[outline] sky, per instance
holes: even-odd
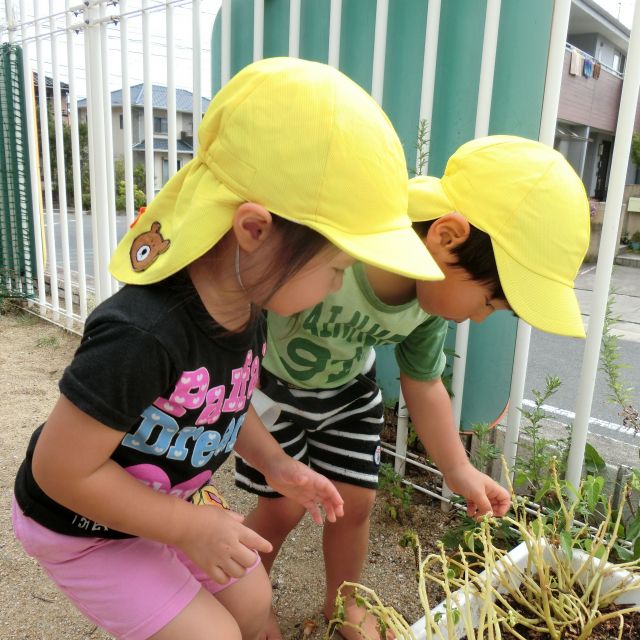
[[[632,23],[635,0],[594,0],[609,13],[615,17],[626,26],[630,28]]]
[[[174,5],[175,79],[177,88],[193,90],[192,43],[192,23],[191,2],[183,2],[184,6]],[[166,52],[166,14],[164,0],[146,0],[148,8],[161,7],[160,11],[150,12],[151,56],[151,81],[156,84],[167,85]],[[201,76],[202,96],[211,97],[211,36],[214,20],[220,6],[220,0],[200,0]],[[142,29],[142,19],[138,15],[128,18],[129,84],[134,85],[143,82]],[[107,39],[110,91],[121,88],[120,26],[110,24],[107,29]],[[80,34],[74,34],[74,66],[78,98],[86,96],[86,76],[84,60],[84,37]],[[39,17],[60,13],[65,8],[65,0],[25,0],[26,9],[25,16],[27,21],[33,20],[36,3]],[[60,81],[68,82],[68,68],[66,38],[62,32],[58,37],[57,55]],[[50,42],[43,40],[41,44],[45,75],[51,76],[52,72]],[[18,0],[0,0],[0,24],[6,23],[6,3],[12,3],[16,17],[20,16]],[[127,12],[141,8],[143,0],[127,0]],[[36,70],[36,47],[32,39],[29,44],[29,57]],[[54,17],[55,29],[64,25],[64,17]],[[49,32],[49,20],[41,24],[42,33]],[[109,5],[107,15],[118,14],[119,10]],[[71,6],[79,4],[78,0],[71,0]],[[34,33],[33,27],[29,27],[30,35]]]

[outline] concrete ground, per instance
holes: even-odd
[[[558,375],[563,382],[561,390],[549,401],[548,419],[544,421],[544,437],[556,439],[566,437],[568,424],[572,422],[576,408],[576,399],[581,370],[584,347],[584,341],[551,336],[533,330],[525,397],[532,401],[531,389],[543,389],[545,375]],[[632,400],[637,410],[640,405],[640,255],[628,253],[623,263],[615,265],[611,281],[614,298],[613,311],[620,318],[614,330],[619,339],[619,359],[624,365],[621,374],[627,386],[632,387]],[[612,473],[621,465],[640,467],[640,435],[632,430],[623,428],[619,408],[606,400],[609,392],[603,373],[599,372],[592,404],[588,440],[611,467]],[[576,280],[576,291],[587,328],[593,305],[593,291],[597,265],[584,264]]]

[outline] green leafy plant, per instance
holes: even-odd
[[[146,176],[144,164],[138,162],[133,168],[133,184],[134,206],[134,213],[137,213],[140,207],[144,206],[146,202],[145,186]],[[124,162],[121,158],[114,162],[114,169],[116,189],[116,209],[123,212],[126,208],[126,187]]]
[[[559,472],[563,474],[566,464],[570,441],[570,428],[566,438],[556,439],[545,438],[542,434],[542,422],[547,416],[542,406],[557,392],[561,384],[560,378],[553,376],[546,376],[545,385],[544,391],[532,390],[535,402],[532,409],[521,408],[522,415],[527,421],[520,432],[526,437],[520,439],[514,467],[515,478],[514,485],[522,490],[528,495],[532,496],[535,502],[543,502],[545,494],[550,490],[550,484],[549,469],[552,458],[556,459]]]
[[[422,175],[427,164],[428,158],[429,128],[428,123],[426,119],[420,119],[418,126],[418,132],[416,146],[417,153],[416,158],[416,165],[413,169],[409,169],[412,176]]]
[[[632,137],[631,150],[630,156],[632,161],[636,166],[640,166],[640,133],[634,133]]]
[[[600,370],[604,373],[609,391],[608,401],[619,406],[622,420],[624,426],[640,431],[640,419],[637,411],[632,405],[632,397],[633,387],[627,385],[623,375],[626,365],[620,361],[620,347],[618,338],[613,331],[614,326],[618,323],[620,318],[613,310],[615,289],[611,289],[607,300],[600,354]],[[638,232],[638,241],[640,241],[640,232]]]
[[[494,427],[487,423],[479,423],[471,426],[470,430],[475,438],[476,443],[471,455],[470,460],[475,467],[481,470],[487,469],[490,464],[500,456],[500,450],[492,441],[491,437],[494,432]]]
[[[402,477],[394,470],[393,466],[387,463],[381,463],[379,473],[379,492],[383,497],[385,501],[385,509],[389,516],[394,520],[402,522],[404,521],[410,509],[413,487],[409,484],[404,482]]]

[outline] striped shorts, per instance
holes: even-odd
[[[269,430],[289,456],[308,465],[317,472],[332,480],[371,489],[377,489],[380,460],[380,435],[383,425],[383,403],[381,393],[375,380],[375,366],[339,388],[311,390],[296,388],[263,369],[261,373],[261,391],[280,405],[281,412],[277,421]],[[268,486],[263,475],[237,455],[235,479],[236,485],[252,493],[266,497],[281,496]]]

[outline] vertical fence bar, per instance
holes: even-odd
[[[123,153],[125,184],[126,219],[129,226],[135,217],[135,211],[133,165],[133,147],[131,101],[131,92],[129,76],[129,58],[128,45],[129,37],[128,32],[129,20],[127,16],[127,0],[120,0],[120,24],[121,74],[122,81],[121,85],[122,97],[123,139]]]
[[[43,59],[41,39],[42,39],[39,15],[37,8],[38,3],[34,0],[33,6],[35,22],[36,48],[38,76],[38,94],[40,125],[41,151],[44,182],[45,204],[47,259],[49,270],[51,301],[54,321],[59,321],[59,296],[58,289],[57,256],[54,231],[55,223],[53,209],[52,180],[51,173],[49,134],[46,84]]]
[[[53,17],[54,10],[53,1],[49,0],[49,22],[52,74],[56,156],[57,184],[59,215],[59,226],[63,267],[63,280],[66,323],[67,328],[71,328],[73,321],[73,298],[70,263],[69,236],[69,227],[68,222],[64,146],[64,138],[62,120],[61,97],[61,88],[58,65],[57,38],[55,21]]]
[[[29,155],[32,208],[32,219],[34,242],[38,296],[39,314],[44,316],[46,307],[46,287],[44,273],[44,251],[42,231],[42,210],[41,181],[38,162],[37,130],[35,109],[34,80],[29,63],[29,46],[27,40],[25,10],[26,0],[20,0],[19,7],[21,36],[23,51],[23,71],[25,91],[25,101],[27,136]]]
[[[577,487],[581,476],[590,415],[598,365],[608,295],[618,238],[618,229],[624,191],[625,181],[640,86],[640,8],[636,2],[627,58],[613,149],[610,179],[608,188],[596,269],[592,305],[576,403],[575,417],[567,466],[567,479]]]
[[[151,72],[151,45],[150,18],[148,10],[148,0],[142,0],[143,77],[144,99],[144,128],[145,144],[144,148],[145,154],[146,196],[147,205],[153,200],[155,194],[154,139],[153,98],[153,88]]]
[[[488,0],[485,19],[482,56],[479,81],[478,100],[476,113],[475,138],[488,135],[496,53],[497,48],[500,14],[500,0]],[[455,349],[456,357],[453,363],[452,387],[453,397],[452,401],[455,424],[460,425],[462,407],[470,325],[470,321],[466,320],[465,322],[458,324],[456,330]]]
[[[108,26],[105,19],[106,15],[105,5],[101,2],[99,10],[100,22],[99,30],[101,63],[100,72],[102,80],[102,92],[104,127],[107,188],[107,205],[106,210],[108,217],[110,255],[115,250],[117,243],[115,193],[112,115],[112,104],[109,83],[109,60],[107,44],[107,30]],[[111,291],[117,291],[119,285],[116,279],[112,277]]]
[[[494,74],[499,31],[501,0],[488,0],[487,4],[482,56],[479,82],[478,103],[476,115],[475,137],[480,137],[488,135],[489,131]]]
[[[386,53],[386,45],[388,14],[389,0],[377,0],[376,9],[376,19],[375,26],[371,93],[372,97],[380,104],[382,104],[384,87],[384,73]]]
[[[539,140],[544,143],[553,147],[561,86],[565,46],[572,0],[555,0],[553,12],[545,86],[543,101]],[[518,324],[512,376],[503,453],[508,469],[512,470],[516,458],[520,427],[522,402],[523,402],[531,333],[531,326],[519,319]],[[508,481],[503,469],[500,482],[506,486]]]
[[[9,44],[13,44],[14,40],[14,32],[13,34],[15,20],[14,15],[14,11],[12,3],[12,0],[5,0],[5,12],[7,24],[7,36]]]
[[[175,50],[174,19],[174,9],[171,3],[167,1],[166,10],[167,63],[167,78],[168,140],[168,178],[170,178],[176,173],[177,167],[177,137],[176,114],[176,96],[175,73]]]
[[[421,86],[420,115],[420,121],[427,121],[429,128],[432,119],[438,45],[441,5],[441,0],[429,0],[428,4],[424,53],[422,81]],[[422,170],[423,175],[428,174],[429,150],[429,140],[427,140],[426,158]],[[419,158],[420,150],[417,150],[416,166]]]
[[[95,139],[95,128],[93,124],[95,119],[93,111],[92,84],[88,71],[92,68],[91,45],[91,40],[89,32],[90,11],[88,7],[84,12],[85,28],[83,32],[84,36],[84,51],[86,83],[86,109],[89,155],[90,210],[92,258],[93,267],[95,303],[97,303],[109,294],[103,292],[100,274],[100,264],[98,246],[98,207],[102,205],[98,204],[97,189],[97,179],[96,165],[94,158],[96,144]]]
[[[92,202],[92,234],[94,245],[96,271],[93,282],[100,282],[97,302],[104,300],[112,293],[112,281],[108,268],[111,252],[109,209],[108,176],[107,163],[111,161],[107,156],[102,72],[103,66],[100,27],[100,11],[94,6],[90,6],[87,13],[88,25],[85,31],[85,47],[87,51],[87,78],[90,88],[88,92],[87,113],[91,114],[89,125],[91,132],[90,141],[92,145],[90,157],[94,168],[94,176]]]
[[[264,53],[264,0],[254,0],[253,35],[253,61],[257,61],[263,58]]]
[[[193,148],[194,156],[196,155],[199,147],[198,129],[202,120],[202,92],[201,59],[200,6],[200,0],[193,0],[192,5],[193,31],[192,57],[193,63]]]
[[[500,0],[488,0],[487,4],[484,28],[483,45],[479,81],[478,99],[476,113],[475,138],[488,135],[493,87],[493,83],[500,17]],[[453,361],[452,372],[452,406],[455,425],[460,425],[461,421],[462,407],[470,328],[470,320],[457,324],[454,350],[456,355]],[[444,481],[442,491],[444,498],[452,495]],[[443,503],[444,508],[450,503]]]
[[[84,229],[82,196],[83,192],[79,136],[79,127],[75,72],[74,36],[71,27],[71,21],[70,0],[65,0],[66,16],[65,14],[67,59],[69,78],[69,121],[71,137],[71,145],[73,172],[74,206],[77,264],[79,307],[79,315],[81,322],[87,317],[87,288],[85,258]]]
[[[290,12],[289,21],[289,30],[288,53],[290,57],[299,57],[300,33],[301,5],[301,0],[290,0],[289,7]]]
[[[221,56],[220,60],[221,80],[221,87],[230,80],[231,56],[231,7],[230,0],[222,0],[220,12],[221,18]],[[196,131],[194,128],[194,142],[196,137]]]
[[[342,13],[342,0],[331,0],[330,7],[329,37],[328,52],[328,64],[337,69],[339,68],[340,54],[341,21]]]
[[[429,0],[427,14],[420,103],[419,116],[420,122],[425,121],[430,122],[432,117],[439,29],[441,4],[440,0]],[[394,463],[395,471],[402,476],[404,476],[406,466],[405,461],[407,450],[408,429],[409,415],[401,387],[399,393],[396,435],[396,457]],[[427,139],[426,159],[421,169],[423,175],[427,174],[428,162],[428,147],[429,143]],[[418,148],[416,156],[416,167],[422,151]]]

